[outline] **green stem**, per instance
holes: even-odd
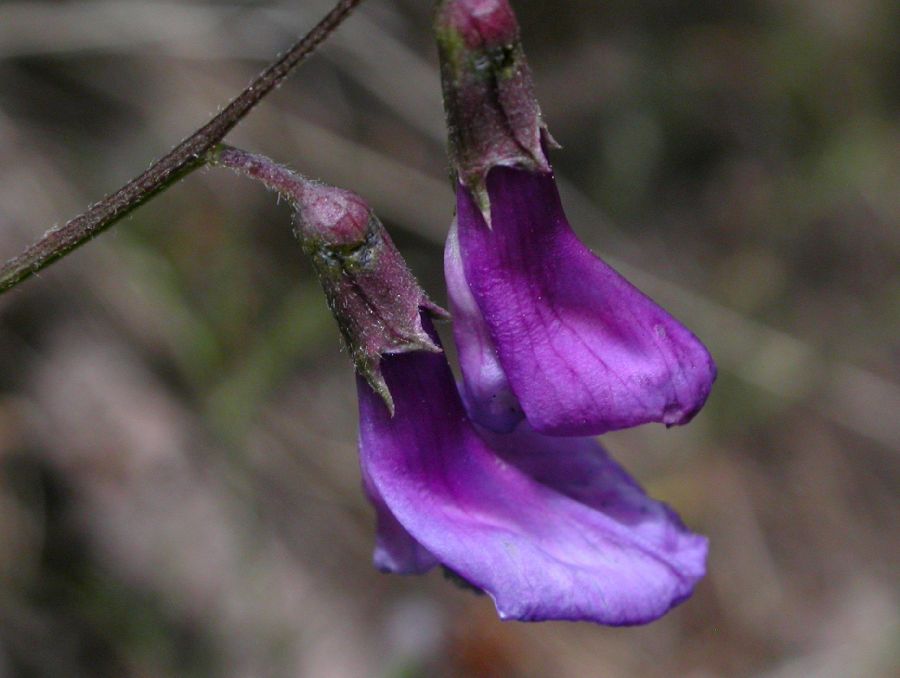
[[[112,194],[91,206],[87,211],[58,227],[51,229],[22,253],[6,262],[0,269],[0,294],[4,293],[84,243],[207,161],[207,154],[269,93],[284,81],[288,74],[317,48],[347,17],[364,0],[340,0],[333,9],[310,31],[263,71],[234,99],[205,125],[192,134],[166,155],[152,164],[147,170]]]

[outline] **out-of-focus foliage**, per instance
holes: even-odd
[[[710,573],[692,600],[648,628],[618,629],[566,624],[522,625],[498,623],[489,601],[459,590],[436,574],[423,579],[388,578],[371,569],[372,517],[358,487],[353,380],[321,293],[290,232],[289,211],[255,185],[216,169],[195,174],[83,249],[0,300],[0,676],[767,676],[891,676],[897,670],[900,449],[900,166],[898,8],[891,0],[613,1],[516,2],[546,119],[564,149],[553,154],[571,219],[582,237],[699,334],[717,357],[722,375],[705,412],[684,429],[644,428],[605,437],[610,448],[654,493],[677,506],[691,527],[712,537]],[[322,15],[329,2],[73,0],[66,2],[0,2],[0,256],[7,257],[142,169],[238,91],[264,62]],[[232,142],[361,193],[372,202],[435,300],[443,300],[439,247],[452,211],[428,1],[370,0],[324,49],[229,137]]]

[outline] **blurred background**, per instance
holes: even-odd
[[[656,496],[673,504],[692,528],[712,538],[709,573],[692,599],[650,627],[619,629],[567,623],[500,623],[489,600],[457,589],[437,573],[421,578],[388,577],[370,567],[374,520],[359,488],[354,382],[318,285],[291,234],[289,211],[259,186],[217,169],[197,172],[98,239],[0,300],[0,676],[480,677],[889,677],[900,671],[900,123],[900,9],[892,0],[664,0],[523,2],[515,3],[547,122],[563,149],[553,154],[569,216],[583,240],[700,335],[718,360],[721,375],[707,407],[689,427],[667,430],[655,425],[604,437],[611,451]],[[0,258],[5,259],[145,168],[240,90],[262,65],[325,14],[329,1],[74,0],[0,3]],[[228,138],[231,142],[367,196],[433,297],[444,302],[440,246],[452,213],[435,51],[429,35],[431,3],[420,0],[369,0],[322,49]]]

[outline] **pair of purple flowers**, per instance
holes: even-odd
[[[502,618],[524,620],[586,620],[613,625],[647,623],[688,597],[705,571],[707,540],[688,531],[672,510],[649,497],[591,436],[649,422],[686,424],[705,402],[716,374],[712,358],[695,336],[588,250],[575,236],[564,214],[545,149],[554,144],[543,126],[512,10],[506,0],[447,0],[438,3],[436,24],[450,137],[450,154],[457,185],[457,216],[446,243],[445,272],[463,381],[459,390],[426,313],[415,330],[419,344],[379,353],[379,378],[392,396],[393,413],[365,378],[359,378],[361,467],[365,489],[377,512],[376,566],[394,573],[422,573],[439,564],[491,596]]]
[[[519,39],[517,22],[507,0],[440,0],[436,23],[457,199],[457,217],[446,242],[445,271],[463,382],[458,388],[431,322],[445,313],[426,298],[377,218],[357,195],[310,181],[259,156],[223,146],[211,160],[263,181],[293,203],[297,235],[315,267],[357,369],[360,412],[360,458],[364,488],[377,513],[376,566],[392,573],[422,573],[439,564],[491,597],[504,619],[532,620],[567,619],[617,625],[650,622],[687,597],[705,570],[707,540],[688,531],[673,511],[649,497],[591,436],[649,422],[684,424],[702,407],[716,374],[707,350],[689,331],[589,251],[575,236],[563,212],[546,151],[553,143],[543,125]]]

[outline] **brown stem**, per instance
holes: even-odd
[[[264,70],[234,99],[217,115],[142,173],[115,192],[93,205],[85,212],[61,226],[51,229],[22,253],[6,262],[0,269],[0,294],[7,291],[99,233],[184,176],[205,163],[208,152],[226,136],[266,95],[283,82],[287,75],[319,46],[363,0],[339,0],[333,9],[310,31]]]

